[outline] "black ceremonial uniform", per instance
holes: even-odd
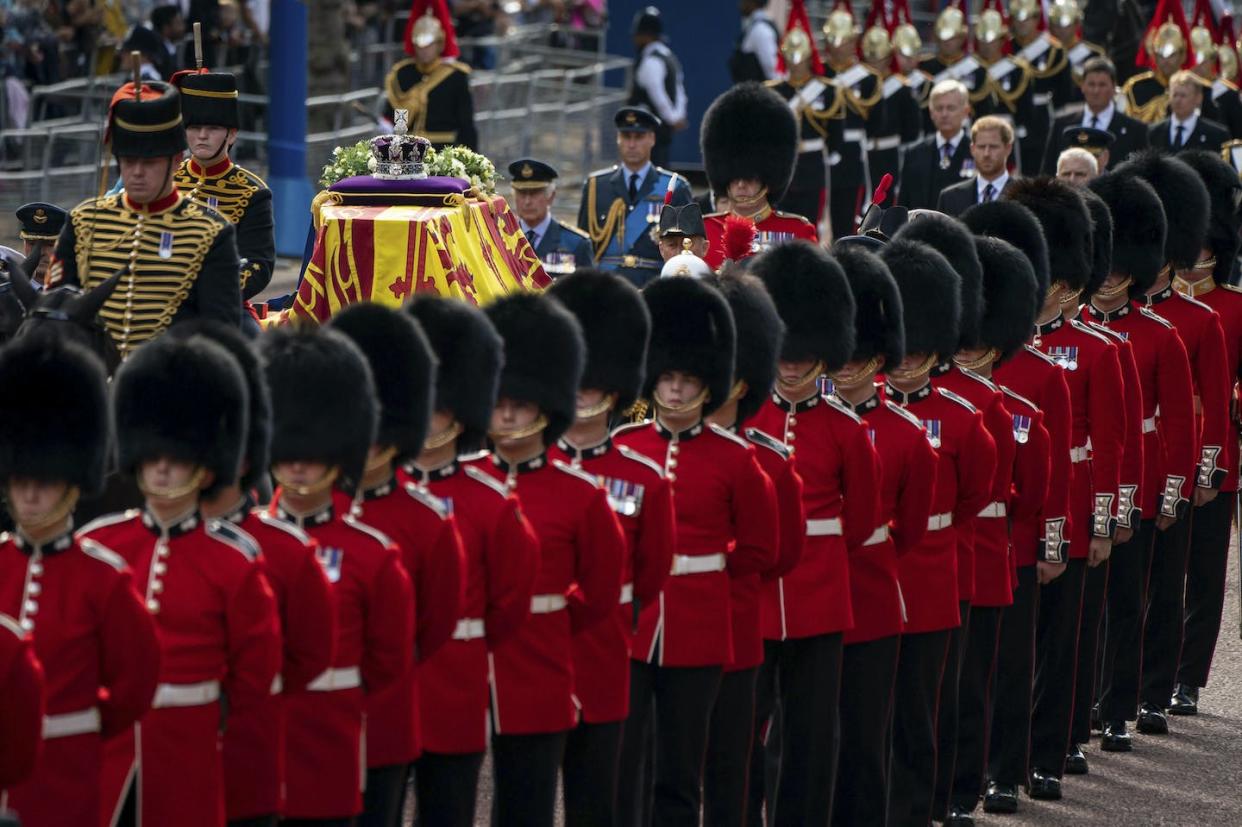
[[[911,86],[907,78],[898,74],[891,74],[881,80],[880,99],[872,109],[867,122],[868,154],[872,185],[877,185],[884,174],[889,172],[895,178],[899,175],[902,149],[911,147],[920,138],[921,122],[916,88]]]
[[[1168,80],[1154,71],[1150,70],[1139,73],[1127,80],[1122,90],[1126,100],[1126,114],[1148,124],[1153,124],[1165,118],[1168,101]]]
[[[829,194],[830,219],[833,237],[838,238],[852,234],[866,198],[870,196],[870,173],[866,163],[867,139],[867,124],[872,108],[880,101],[882,92],[880,77],[869,67],[859,62],[840,69],[830,66],[825,66],[825,74],[836,82],[845,99],[844,114],[840,144],[832,149],[829,163],[831,168]]]
[[[437,148],[452,145],[462,145],[473,150],[478,150],[478,137],[474,119],[473,102],[469,86],[470,67],[455,60],[443,60],[428,67],[420,67],[413,58],[399,61],[390,71],[385,80],[386,116],[392,119],[395,109],[405,109],[409,116],[409,133],[425,137]]]
[[[794,176],[787,191],[778,204],[778,209],[799,215],[816,224],[822,214],[824,193],[827,187],[827,170],[826,159],[829,148],[840,152],[845,114],[845,97],[835,82],[828,78],[813,76],[804,82],[796,84],[788,80],[770,81],[766,84],[786,100],[799,119],[799,144]]]
[[[1056,39],[1045,33],[1040,33],[1029,43],[1022,47],[1014,40],[1013,50],[1029,67],[1032,87],[1030,116],[1019,124],[1026,127],[1026,135],[1020,138],[1023,161],[1022,172],[1026,175],[1037,175],[1048,140],[1055,112],[1073,101],[1077,88],[1074,83],[1072,68],[1066,51]]]

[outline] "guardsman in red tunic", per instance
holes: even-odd
[[[919,544],[927,531],[939,458],[927,439],[921,421],[877,392],[876,375],[888,366],[902,363],[905,345],[901,296],[887,266],[876,256],[843,240],[833,250],[848,277],[855,304],[855,350],[849,363],[831,375],[835,397],[861,417],[879,457],[882,474],[880,507],[872,535],[850,555],[850,588],[855,624],[844,636],[841,694],[841,754],[849,758],[838,763],[836,787],[849,793],[836,796],[832,824],[885,824],[889,789],[889,747],[895,683],[905,606],[898,577],[898,559]],[[879,245],[864,239],[858,243],[878,249]]]
[[[416,663],[392,686],[368,698],[366,722],[367,779],[361,825],[385,827],[400,822],[411,766],[422,750],[417,684],[418,665],[453,636],[461,607],[464,576],[464,553],[454,519],[440,500],[412,482],[397,478],[397,468],[417,455],[423,444],[429,424],[435,363],[429,344],[411,315],[375,303],[357,303],[334,315],[328,326],[347,334],[366,356],[375,381],[380,410],[380,422],[375,444],[371,446],[352,514],[397,543],[414,592]]]
[[[0,764],[23,765],[42,744],[40,760],[21,779],[0,771],[0,813],[11,807],[26,825],[97,824],[101,822],[100,789],[102,743],[128,730],[150,706],[158,676],[159,650],[154,624],[133,587],[132,575],[117,553],[96,542],[73,540],[71,518],[80,493],[94,494],[102,487],[111,441],[104,370],[96,357],[62,338],[25,337],[5,347],[0,360],[0,473],[15,531],[0,538],[0,612],[12,620],[19,639],[29,639],[29,653],[19,653],[11,642],[1,646],[0,682],[18,681],[0,691],[0,706],[29,703],[29,677],[21,669],[26,658],[37,658],[45,678],[43,698],[46,714],[33,714],[34,744],[23,743],[23,730],[0,725]],[[0,629],[0,637],[11,638],[8,629]]]
[[[33,771],[43,742],[42,727],[45,705],[44,701],[45,681],[43,670],[36,656],[30,636],[13,617],[0,613],[0,741],[6,745],[0,753],[0,814],[8,809],[7,788],[25,780]]]
[[[958,395],[932,387],[928,375],[944,354],[957,352],[961,304],[957,273],[942,254],[918,240],[896,239],[880,253],[898,283],[903,302],[906,357],[888,372],[884,395],[921,421],[929,442],[939,455],[933,504],[923,540],[899,559],[899,576],[907,614],[898,665],[893,748],[893,774],[890,786],[890,823],[924,823],[930,820],[937,769],[937,701],[946,665],[950,631],[961,623],[958,593],[958,530],[971,530],[978,514],[991,500],[992,469],[996,460],[995,445],[975,407]]]
[[[1131,301],[1146,294],[1166,260],[1163,242],[1167,225],[1159,197],[1149,184],[1136,176],[1113,172],[1094,180],[1089,187],[1107,203],[1114,217],[1113,258],[1112,272],[1090,299],[1083,316],[1126,338],[1133,350],[1142,400],[1144,472],[1136,503],[1142,515],[1135,552],[1112,560],[1107,601],[1107,631],[1101,673],[1100,718],[1104,727],[1100,748],[1106,751],[1128,751],[1132,748],[1126,722],[1137,718],[1143,657],[1142,626],[1151,558],[1177,539],[1177,523],[1188,515],[1196,462],[1192,379],[1183,343],[1169,323]]]
[[[655,421],[617,429],[614,441],[657,461],[672,486],[677,524],[677,545],[668,578],[657,598],[640,609],[631,662],[630,714],[624,736],[617,808],[619,824],[635,824],[648,809],[655,823],[697,823],[700,815],[701,779],[713,705],[725,665],[733,661],[730,579],[770,569],[776,559],[778,536],[773,488],[747,440],[702,420],[731,397],[736,330],[728,304],[719,292],[691,278],[672,277],[650,282],[643,294],[653,321],[643,393],[654,405]],[[654,790],[649,793],[643,782],[644,764],[652,754]]]
[[[791,451],[783,442],[757,428],[745,426],[769,398],[775,379],[784,326],[765,285],[738,267],[707,281],[723,293],[733,314],[737,335],[735,381],[728,400],[708,417],[708,422],[745,437],[755,448],[756,458],[775,488],[779,546],[770,569],[731,578],[731,607],[734,656],[725,668],[712,713],[704,778],[704,824],[710,827],[739,827],[747,823],[749,774],[755,735],[755,696],[757,676],[765,655],[760,618],[760,599],[762,583],[788,574],[799,560],[805,541],[805,518],[802,481],[795,468]]]
[[[331,586],[317,556],[317,546],[305,533],[257,508],[253,492],[266,481],[271,433],[271,396],[257,356],[248,339],[236,328],[208,322],[176,325],[169,335],[203,335],[226,349],[235,358],[246,380],[249,400],[249,423],[241,476],[233,485],[221,486],[213,496],[199,501],[203,517],[230,522],[255,539],[261,550],[260,565],[275,597],[283,641],[281,670],[276,683],[277,692],[243,710],[230,710],[223,745],[226,810],[230,822],[269,822],[285,809],[285,692],[300,691],[332,664],[336,639],[336,623]]]
[[[513,636],[528,616],[539,563],[539,544],[511,492],[488,473],[458,461],[461,445],[472,450],[483,442],[494,409],[503,344],[486,315],[472,304],[423,293],[407,306],[428,338],[439,362],[430,434],[417,458],[402,473],[439,499],[454,516],[464,546],[467,566],[463,604],[451,639],[418,667],[423,753],[414,765],[418,819],[447,827],[473,827],[478,779],[487,745],[489,697],[489,647],[496,648]]]
[[[528,619],[515,635],[491,652],[492,734],[497,826],[553,823],[558,775],[569,732],[578,724],[573,637],[616,617],[626,553],[625,538],[598,478],[563,461],[548,458],[548,450],[573,422],[577,409],[577,392],[585,361],[585,348],[578,320],[554,299],[533,294],[515,294],[492,303],[485,310],[504,342],[505,356],[490,434],[495,452],[474,464],[515,493],[540,543],[540,561]],[[625,651],[613,650],[602,656],[624,662]]]
[[[136,350],[115,377],[111,392],[121,471],[134,474],[145,497],[144,509],[100,518],[80,531],[79,543],[93,542],[115,551],[133,570],[138,591],[154,621],[161,648],[158,684],[150,712],[132,728],[132,737],[117,737],[105,745],[103,824],[131,805],[137,824],[219,825],[226,820],[224,776],[220,732],[225,707],[241,714],[270,697],[280,664],[280,631],[275,600],[259,563],[260,550],[253,538],[231,524],[203,519],[199,501],[236,482],[242,462],[248,416],[248,395],[241,369],[225,348],[203,338],[182,339],[164,336]]]
[[[1238,248],[1239,221],[1234,205],[1241,185],[1235,170],[1215,153],[1192,152],[1179,155],[1179,159],[1193,167],[1207,186],[1213,210],[1205,242],[1194,267],[1179,270],[1173,285],[1179,292],[1212,308],[1218,314],[1223,329],[1231,407],[1223,454],[1219,463],[1226,473],[1219,495],[1211,502],[1196,509],[1187,577],[1185,622],[1179,667],[1169,713],[1180,715],[1196,714],[1200,688],[1206,685],[1221,622],[1232,505],[1237,501],[1239,432],[1235,393],[1242,356],[1242,292],[1228,283]]]
[[[724,231],[726,218],[730,213],[752,220],[757,228],[751,254],[756,254],[796,239],[818,240],[817,228],[803,216],[774,210],[773,205],[783,197],[793,176],[798,148],[798,124],[788,103],[773,90],[755,83],[744,83],[734,87],[717,98],[704,116],[702,127],[703,157],[709,183],[717,198],[728,198],[729,211],[704,216],[709,252],[703,257],[713,269],[718,269],[725,261]]]
[[[776,715],[770,702],[757,716],[761,726],[771,717],[770,731],[778,732],[779,754],[772,748],[767,761],[781,768],[777,787],[767,798],[779,824],[823,822],[831,818],[840,729],[839,714],[830,701],[839,697],[844,633],[854,625],[848,558],[874,534],[879,506],[880,473],[878,459],[861,418],[839,402],[820,393],[819,377],[842,368],[852,353],[853,303],[848,282],[839,264],[816,245],[798,240],[774,250],[752,263],[752,271],[765,282],[787,330],[781,350],[776,390],[750,423],[789,445],[804,484],[805,542],[802,557],[791,572],[764,584],[761,607],[766,652],[758,696],[775,698]],[[752,778],[764,769],[761,762],[752,761]]]
[[[367,773],[365,713],[368,702],[399,682],[410,668],[415,647],[413,591],[397,545],[381,532],[347,513],[365,472],[366,459],[375,439],[380,411],[371,372],[363,352],[344,334],[334,329],[281,329],[264,334],[260,350],[272,399],[273,425],[270,462],[277,489],[268,513],[308,534],[318,544],[317,555],[332,586],[337,624],[337,638],[333,662],[301,691],[284,693],[287,718],[287,818],[350,821],[363,810],[362,786]]]
[[[579,319],[586,346],[586,364],[578,390],[576,419],[548,454],[597,478],[608,493],[608,501],[625,534],[626,550],[621,598],[613,615],[573,636],[575,695],[581,718],[568,737],[562,766],[566,825],[608,825],[614,819],[622,735],[628,711],[631,640],[638,610],[657,599],[669,572],[676,539],[671,489],[661,467],[650,458],[612,443],[608,422],[615,412],[629,409],[641,390],[651,321],[641,294],[624,278],[597,270],[580,270],[557,281],[549,292]]]

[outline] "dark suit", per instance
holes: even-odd
[[[956,217],[961,215],[965,210],[979,202],[979,196],[976,178],[973,177],[947,187],[940,192],[935,209],[948,215]],[[1012,172],[1002,191],[996,194],[995,199],[999,199],[1001,195],[1011,187],[1015,179]]]
[[[1108,169],[1112,169],[1133,153],[1148,147],[1148,124],[1114,110],[1113,117],[1105,128],[1114,136],[1114,143],[1109,149],[1109,160]],[[1055,119],[1041,168],[1044,175],[1055,175],[1057,161],[1061,152],[1072,145],[1061,134],[1066,127],[1079,127],[1082,123],[1082,112],[1075,112]]]
[[[942,169],[940,165],[940,151],[937,146],[937,135],[933,134],[916,143],[905,152],[902,163],[897,203],[912,209],[934,209],[941,190],[964,179],[963,165],[969,161],[968,170],[973,169],[973,163],[969,151],[969,132],[964,130],[947,167]]]
[[[571,257],[575,268],[594,267],[593,250],[588,236],[577,228],[554,219],[549,224],[543,236],[539,238],[534,251],[544,263],[549,276],[555,277],[571,271],[568,265]]]
[[[1171,118],[1149,126],[1149,140],[1151,145],[1163,153],[1174,153],[1194,149],[1206,150],[1214,154],[1218,154],[1223,144],[1231,139],[1227,129],[1214,121],[1199,117],[1192,132],[1184,138],[1182,146],[1176,149],[1172,148],[1171,127]]]

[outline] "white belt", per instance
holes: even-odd
[[[1052,94],[1048,92],[1043,93],[1037,93],[1032,96],[1032,101],[1035,106],[1044,106],[1051,102],[1052,98]]]
[[[868,546],[878,545],[886,541],[889,537],[889,526],[886,524],[877,528],[868,538],[863,545]]]
[[[45,715],[43,721],[43,736],[44,740],[97,732],[101,731],[101,716],[98,708],[94,707],[75,712],[52,715]]]
[[[798,153],[822,152],[825,148],[825,142],[823,138],[814,139],[801,141],[798,146]]]
[[[869,149],[873,151],[882,151],[896,148],[901,145],[901,135],[890,135],[877,138],[870,141]]]
[[[1071,448],[1070,455],[1071,462],[1075,464],[1087,461],[1090,457],[1088,446],[1084,445],[1082,446]]]
[[[928,519],[928,531],[934,531],[944,529],[952,526],[953,520],[953,516],[951,512],[930,515]]]
[[[308,691],[319,692],[328,692],[356,688],[361,686],[361,675],[359,666],[338,668],[328,668],[306,687]]]
[[[841,536],[843,532],[842,521],[838,518],[830,518],[826,519],[812,519],[806,521],[806,536]]]
[[[633,582],[622,584],[620,595],[619,604],[624,605],[633,603],[634,595],[634,591]]]
[[[201,706],[212,703],[219,699],[221,690],[219,680],[211,680],[192,684],[159,684],[152,704],[152,708],[185,707]]]
[[[1156,418],[1154,417],[1143,419],[1143,433],[1151,433],[1157,430]]]
[[[270,690],[270,694],[275,695],[281,694],[283,691],[283,682],[282,675],[278,673],[273,679],[272,685]]]
[[[845,129],[842,135],[844,141],[848,141],[861,142],[866,140],[866,132],[862,129]]]
[[[977,516],[984,518],[996,518],[1005,517],[1007,513],[1006,504],[1000,501],[994,501],[982,509]]]
[[[565,609],[568,605],[566,597],[562,594],[549,594],[545,595],[536,595],[532,597],[530,612],[533,614],[551,614]]]
[[[485,627],[484,620],[480,618],[462,618],[458,622],[454,631],[452,638],[459,641],[468,641],[483,638],[485,635]]]
[[[700,556],[674,555],[670,576],[677,576],[724,571],[726,567],[726,554],[722,553]]]

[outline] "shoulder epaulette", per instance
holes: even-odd
[[[589,484],[594,488],[601,488],[600,483],[598,479],[582,470],[571,465],[559,459],[552,460],[552,466],[556,469],[575,477]]]
[[[1127,91],[1131,89],[1140,82],[1145,80],[1154,78],[1154,74],[1150,69],[1130,77],[1123,85],[1123,91]]]
[[[589,173],[587,177],[590,178],[598,176],[610,174],[616,171],[619,165],[614,164],[612,166],[595,170]]]
[[[4,629],[11,633],[16,637],[20,639],[25,639],[26,633],[15,620],[6,614],[0,613],[0,629]]]
[[[957,403],[973,413],[977,411],[976,407],[966,399],[955,393],[944,389],[938,389],[940,394],[945,398],[949,400]]]
[[[888,410],[900,416],[922,432],[924,427],[920,419],[906,409],[895,403],[891,400],[886,399],[884,401]]]
[[[313,539],[302,530],[292,523],[282,520],[270,514],[265,509],[257,509],[252,513],[266,526],[283,531],[304,545],[313,545]]]
[[[1139,310],[1140,314],[1160,323],[1160,324],[1169,329],[1173,329],[1172,323],[1162,317],[1147,307],[1140,307]]]
[[[613,437],[634,430],[648,426],[651,423],[647,421],[641,421],[639,422],[626,423],[618,426],[610,433]]]
[[[823,396],[822,399],[824,401],[836,411],[847,416],[856,423],[862,423],[861,417],[854,411],[836,399],[830,396]]]
[[[229,521],[216,519],[207,521],[206,531],[209,536],[239,551],[251,562],[257,561],[261,554],[260,546],[251,535]]]
[[[462,73],[469,75],[472,71],[472,67],[468,64],[455,60],[450,60],[445,62]]]
[[[654,460],[624,445],[618,445],[617,448],[620,455],[632,461],[638,462],[662,477],[664,476],[663,468]]]
[[[1226,284],[1218,284],[1218,286],[1229,291],[1237,293],[1242,293],[1242,288],[1232,284],[1224,283]]]
[[[780,78],[775,78],[773,79],[765,80],[763,83],[764,87],[773,88],[779,85],[785,81]]]
[[[1082,333],[1095,337],[1108,344],[1112,342],[1102,333],[1096,330],[1092,329],[1089,325],[1085,324],[1077,319],[1070,319],[1070,326]]]
[[[977,382],[994,391],[998,390],[997,385],[989,379],[967,368],[963,368],[959,366],[958,370],[960,371],[962,375],[972,380]]]
[[[391,539],[385,534],[377,529],[367,524],[362,522],[352,515],[343,517],[342,521],[344,524],[368,536],[386,547],[395,545]]]
[[[705,220],[709,218],[723,218],[729,215],[729,211],[719,211],[711,213],[704,216]]]
[[[709,424],[709,430],[716,435],[733,442],[745,448],[750,449],[750,444],[746,440],[730,431],[715,424]]]
[[[689,186],[689,182],[684,177],[677,173],[659,166],[654,166],[655,170],[659,173],[667,176],[674,181],[680,180],[688,186]]]
[[[1004,386],[1000,386],[1003,393],[1009,397],[1015,399],[1031,408],[1035,410],[1041,410],[1032,401]]]
[[[456,460],[460,463],[467,463],[479,461],[485,459],[491,454],[487,449],[481,449],[481,450],[466,454],[459,455]]]
[[[1055,366],[1056,362],[1042,352],[1028,344],[1029,345],[1024,345],[1025,350],[1030,354],[1047,363]]]
[[[1119,333],[1107,327],[1094,322],[1087,322],[1088,326],[1093,330],[1119,343],[1127,342],[1126,338]]]
[[[270,189],[264,179],[249,169],[238,164],[234,163],[234,167],[239,170],[245,175],[250,178],[262,189]]]
[[[587,232],[574,225],[558,221],[558,223],[562,229],[562,230],[570,232],[589,240],[590,236]]]
[[[439,516],[442,520],[448,518],[448,511],[441,499],[433,495],[421,487],[411,482],[406,482],[402,487],[406,494],[431,510]]]
[[[81,537],[91,532],[99,529],[121,524],[136,518],[140,513],[140,509],[129,509],[125,511],[112,514],[104,515],[93,520],[75,533],[75,537]]]
[[[812,223],[803,216],[778,210],[774,210],[773,214],[779,217],[790,219],[797,219],[802,223],[810,225]]]
[[[506,485],[492,476],[481,470],[473,466],[464,466],[463,470],[467,477],[475,481],[483,484],[503,497],[508,497],[510,492]]]
[[[781,442],[771,435],[757,428],[747,428],[743,431],[746,437],[752,444],[764,447],[778,454],[783,459],[788,460],[791,455],[788,446]]]
[[[124,570],[126,566],[124,559],[116,552],[99,543],[87,538],[83,538],[78,541],[81,551],[88,556],[106,564],[118,571]]]
[[[1176,296],[1194,306],[1210,313],[1215,313],[1215,311],[1209,306],[1196,298],[1184,295],[1174,290]]]

